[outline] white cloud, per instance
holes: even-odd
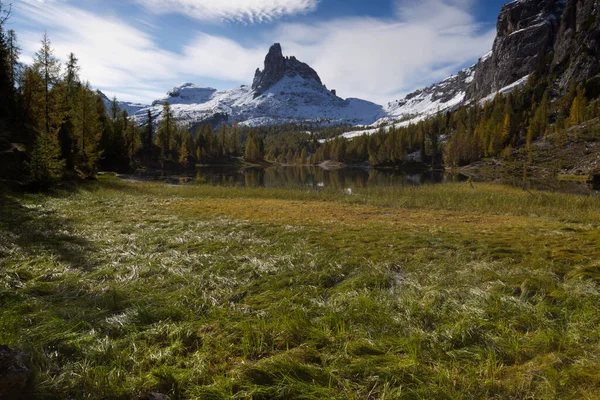
[[[29,30],[19,31],[26,58],[37,50],[43,29],[47,29],[58,56],[64,57],[73,51],[80,60],[83,76],[109,95],[118,94],[122,100],[150,102],[179,82],[190,81],[203,85],[208,80],[228,81],[237,84],[251,84],[255,68],[261,66],[269,46],[276,41],[281,43],[285,54],[292,55],[312,66],[320,75],[324,83],[343,97],[358,97],[382,103],[399,98],[403,94],[454,74],[465,62],[474,61],[490,49],[494,38],[494,30],[482,31],[468,10],[473,0],[404,0],[398,3],[397,14],[385,19],[360,17],[335,19],[309,24],[283,23],[256,39],[253,46],[243,46],[230,38],[194,32],[182,41],[180,51],[170,51],[159,48],[153,36],[116,17],[97,15],[62,1],[27,0],[15,8],[17,18],[28,22]],[[241,0],[242,4],[250,4],[252,0]]]
[[[284,46],[284,53],[295,55],[315,68],[328,87],[336,89],[341,96],[359,97],[383,103],[394,99],[421,86],[430,84],[457,72],[462,65],[470,60],[474,61],[490,49],[495,35],[495,28],[482,32],[472,15],[467,12],[471,0],[420,0],[399,2],[397,16],[393,19],[357,18],[342,19],[317,23],[311,25],[285,24],[279,26],[276,37]]]
[[[138,3],[157,13],[173,13],[182,14],[200,20],[224,20],[255,23],[266,22],[278,19],[284,16],[309,13],[316,10],[319,0],[134,0]]]
[[[32,54],[40,48],[40,39],[44,29],[48,31],[56,55],[64,60],[71,51],[78,57],[82,68],[82,77],[103,90],[108,95],[119,94],[121,100],[142,101],[149,102],[164,95],[167,89],[182,81],[200,80],[208,78],[242,82],[247,81],[252,74],[252,67],[246,71],[247,65],[259,65],[264,55],[262,50],[247,50],[230,39],[200,34],[194,35],[180,53],[158,48],[150,35],[132,27],[126,22],[114,17],[103,17],[64,3],[58,4],[42,0],[28,0],[28,4],[22,3],[17,7],[15,18],[33,24],[37,28],[18,32],[24,55],[23,61],[30,63]],[[239,54],[235,62],[231,62],[234,54]]]

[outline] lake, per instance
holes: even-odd
[[[127,175],[118,175],[123,179],[131,181],[161,181],[170,184],[181,185],[198,184],[230,186],[265,187],[310,187],[315,188],[324,187],[345,190],[362,189],[379,186],[412,186],[450,182],[466,182],[469,177],[459,174],[452,174],[441,172],[409,172],[396,169],[375,169],[363,167],[349,167],[331,170],[317,167],[279,166],[277,167],[244,169],[227,167],[201,167],[191,174],[175,174],[163,171],[146,172],[142,171]],[[527,180],[524,185],[522,178],[507,178],[495,180],[499,184],[543,190],[575,193],[585,195],[600,195],[600,187],[580,182],[549,180]],[[485,180],[474,178],[474,182]]]

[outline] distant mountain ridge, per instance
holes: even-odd
[[[143,109],[147,108],[149,106],[143,104],[131,102],[117,101],[117,105],[121,111],[126,111],[131,116]],[[105,105],[107,112],[110,112],[112,106],[113,100],[109,99],[103,92],[99,91],[99,93]]]
[[[487,101],[493,99],[496,93],[507,93],[525,84],[529,76],[541,63],[550,62],[557,78],[556,90],[563,92],[573,78],[580,83],[598,74],[600,47],[600,22],[598,0],[515,0],[503,6],[498,18],[497,35],[492,50],[475,64],[442,81],[411,93],[384,106],[360,99],[343,99],[324,85],[316,71],[294,57],[284,57],[280,43],[272,45],[265,58],[264,67],[255,71],[252,85],[222,91],[187,83],[172,88],[165,98],[158,99],[150,106],[128,103],[118,103],[134,115],[139,124],[145,123],[149,110],[157,121],[161,119],[162,105],[167,101],[171,104],[176,119],[181,123],[193,126],[205,122],[210,123],[237,122],[251,126],[309,122],[322,125],[342,124],[368,126],[365,130],[348,134],[372,133],[381,125],[405,126],[440,112],[444,112],[475,101]]]
[[[600,5],[597,0],[516,0],[504,5],[498,17],[497,35],[491,52],[480,58],[478,63],[455,76],[410,94],[400,100],[388,104],[385,110],[389,115],[368,129],[346,133],[346,138],[376,132],[381,124],[400,127],[419,121],[439,112],[447,111],[476,101],[483,102],[492,100],[497,93],[507,93],[527,83],[528,78],[541,65],[550,63],[553,76],[556,80],[555,90],[560,93],[566,90],[572,80],[581,84],[599,73],[600,39]]]
[[[284,57],[280,43],[276,43],[270,48],[265,60],[263,70],[256,70],[252,86],[243,85],[237,88],[220,91],[195,85],[191,83],[185,83],[171,89],[165,98],[154,101],[152,105],[138,110],[134,118],[141,124],[146,123],[148,110],[151,112],[156,121],[160,120],[164,103],[169,102],[175,118],[180,123],[192,126],[202,123],[232,123],[236,121],[247,126],[272,125],[295,122],[300,123],[306,122],[324,125],[337,125],[341,124],[360,125],[368,125],[387,115],[382,106],[360,99],[343,99],[337,96],[336,92],[326,88],[317,73],[309,66],[293,57]]]

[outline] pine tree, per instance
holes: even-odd
[[[179,163],[183,168],[187,168],[189,163],[188,141],[187,140],[183,140],[183,142],[179,152]]]
[[[230,149],[229,151],[231,155],[235,157],[240,155],[241,151],[240,134],[238,125],[237,121],[233,123],[231,131]]]
[[[285,158],[287,164],[289,165],[294,163],[294,156],[291,150],[292,149],[288,149],[288,151]]]
[[[10,67],[9,72],[11,81],[14,86],[19,80],[22,68],[19,58],[21,53],[21,48],[19,47],[16,32],[13,30],[8,30],[6,41],[8,49],[8,56]]]
[[[35,143],[28,166],[29,176],[29,180],[39,184],[46,185],[51,183],[56,180],[60,179],[63,175],[65,163],[60,157],[60,148],[55,137],[48,135],[40,134],[36,139]]]
[[[15,84],[12,65],[10,42],[10,36],[6,37],[4,30],[4,25],[6,21],[10,16],[10,7],[8,10],[4,8],[0,0],[0,119],[4,124],[11,118],[15,107]]]
[[[301,152],[299,160],[299,164],[303,165],[307,163],[307,153],[306,148],[303,147]]]
[[[577,94],[573,100],[572,105],[570,111],[570,124],[573,126],[578,125],[585,122],[585,112],[586,108],[585,89],[578,89]]]
[[[217,156],[222,157],[228,154],[230,149],[229,136],[229,129],[226,124],[222,124],[218,131],[217,136]]]
[[[59,80],[61,67],[58,58],[54,56],[54,52],[51,46],[51,42],[46,32],[42,40],[42,47],[34,56],[34,68],[41,74],[44,87],[44,105],[43,124],[44,134],[51,135],[51,127],[57,120],[60,121],[62,119],[56,113],[51,102],[51,90]]]
[[[172,141],[174,137],[176,126],[175,128],[174,118],[169,103],[166,101],[163,107],[162,117],[157,134],[156,145],[160,148],[162,161],[169,161],[173,160],[172,155]]]
[[[129,163],[129,167],[133,168],[135,166],[135,162],[136,156],[140,150],[142,145],[141,142],[141,138],[139,130],[134,122],[130,121],[128,112],[124,109],[121,113],[121,118],[124,122],[124,128],[123,128],[126,152],[126,155]]]
[[[258,162],[262,160],[263,156],[261,150],[261,141],[257,134],[256,130],[253,129],[249,131],[245,151],[245,157],[246,161],[251,162]]]
[[[97,106],[97,94],[91,90],[89,82],[80,86],[78,98],[74,112],[73,118],[74,128],[74,134],[77,146],[77,163],[79,171],[86,175],[92,174],[96,171],[102,152],[100,148],[100,143],[102,136],[102,126]]]
[[[29,89],[30,100],[36,107],[29,110],[31,118],[37,128],[37,133],[34,147],[29,165],[29,171],[30,179],[35,182],[46,183],[61,177],[66,163],[61,158],[61,152],[58,140],[58,129],[63,117],[54,95],[51,90],[59,81],[60,65],[52,50],[49,38],[45,33],[42,43],[42,48],[35,54],[33,69],[27,76],[31,81],[27,83],[32,85]]]
[[[148,110],[147,113],[147,122],[145,126],[143,138],[142,143],[143,149],[146,151],[150,151],[152,147],[153,141],[154,132],[153,125],[153,119],[152,114],[150,110]]]
[[[64,78],[60,85],[62,102],[62,113],[64,117],[59,129],[58,137],[62,155],[66,162],[66,168],[72,170],[75,166],[75,155],[77,151],[74,135],[74,125],[73,121],[76,112],[75,109],[79,100],[80,86],[78,60],[73,53],[70,53],[66,67]]]

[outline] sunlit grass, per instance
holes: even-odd
[[[49,196],[7,196],[0,200],[0,342],[28,352],[37,371],[33,386],[39,398],[136,398],[151,391],[167,393],[173,398],[385,399],[510,398],[596,398],[600,385],[599,199],[592,197],[526,191],[502,186],[457,184],[418,187],[365,189],[349,193],[339,190],[240,188],[125,183],[110,177],[76,191]]]

